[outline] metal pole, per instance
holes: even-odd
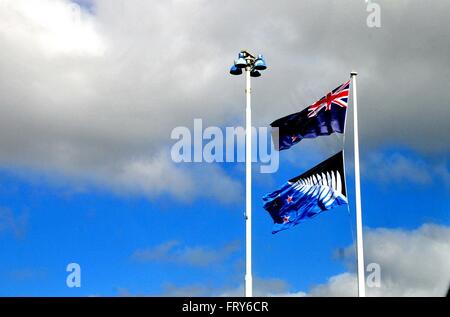
[[[252,297],[252,292],[253,288],[252,283],[252,204],[252,190],[251,192],[252,186],[252,176],[251,172],[252,156],[251,150],[252,150],[251,112],[251,84],[250,67],[246,67],[246,214],[245,212],[246,218],[246,264],[245,287],[245,297]]]
[[[359,297],[365,297],[365,267],[364,263],[363,240],[362,221],[361,198],[360,175],[360,169],[358,129],[357,100],[356,78],[357,72],[353,71],[351,74],[352,86],[353,102],[354,124],[354,155],[355,177],[355,192],[356,210],[356,214],[357,256],[358,282],[358,293]]]

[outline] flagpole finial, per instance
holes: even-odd
[[[355,71],[351,71],[350,75],[353,76],[355,76],[359,74]]]

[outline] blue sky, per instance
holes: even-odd
[[[231,78],[227,72],[236,52],[245,46],[265,54],[269,67],[262,78],[253,80],[253,118],[256,126],[266,126],[277,118],[298,111],[344,81],[353,67],[359,70],[358,80],[363,216],[367,263],[380,263],[382,270],[382,288],[368,291],[374,295],[440,295],[450,279],[450,253],[449,178],[448,109],[448,43],[440,17],[449,3],[436,1],[427,12],[417,1],[381,2],[382,26],[378,30],[366,26],[366,4],[347,1],[340,5],[325,1],[284,1],[281,7],[270,3],[237,13],[235,25],[223,18],[236,10],[219,2],[187,4],[162,2],[76,1],[82,5],[81,16],[74,16],[67,0],[42,0],[37,5],[15,0],[0,8],[0,97],[0,296],[231,295],[243,294],[245,242],[244,204],[244,163],[173,163],[170,156],[171,130],[178,126],[192,127],[194,118],[202,118],[205,126],[242,126],[244,111],[243,78]],[[352,251],[355,229],[351,107],[350,103],[345,149],[350,209],[338,207],[294,228],[271,235],[272,220],[262,207],[261,197],[338,151],[343,138],[335,135],[303,141],[280,155],[280,170],[273,174],[258,174],[258,163],[253,164],[253,267],[257,295],[352,295],[355,288]],[[81,288],[66,287],[66,265],[72,262],[81,264]],[[326,11],[330,24],[317,26],[316,20]],[[347,44],[342,46],[340,38],[347,36]],[[255,3],[238,4],[251,8]],[[251,23],[258,16],[260,24]]]
[[[238,287],[243,275],[244,243],[243,200],[230,207],[219,204],[213,199],[201,199],[188,203],[175,202],[169,195],[151,201],[135,197],[121,197],[97,190],[80,193],[70,193],[45,181],[29,182],[11,172],[3,171],[1,175],[2,208],[9,208],[18,228],[2,231],[1,240],[2,264],[1,279],[3,287],[1,295],[64,296],[93,295],[114,296],[125,290],[133,294],[157,295],[165,293],[165,286],[172,284],[177,286],[204,285],[213,289]],[[354,230],[353,209],[349,215],[346,207],[336,208],[292,229],[275,235],[271,234],[271,219],[262,208],[260,196],[276,187],[264,185],[264,179],[273,178],[279,183],[301,171],[286,163],[276,175],[255,175],[254,202],[254,274],[259,278],[284,280],[290,284],[289,289],[306,291],[313,285],[326,282],[328,277],[346,271],[345,264],[333,257],[336,250],[351,245]],[[362,176],[363,192],[364,227],[373,227],[415,229],[425,222],[449,225],[448,208],[448,187],[438,179],[429,184],[415,184],[400,179],[393,190],[392,184],[383,184]],[[219,250],[234,240],[239,247],[222,261],[213,261],[211,266],[195,266],[169,261],[137,261],[132,257],[136,250],[153,247],[174,239],[184,246],[200,246],[205,249]],[[70,290],[65,284],[65,266],[71,262],[79,263],[82,268],[82,288]],[[352,180],[350,176],[348,182],[350,199],[354,197]],[[417,159],[417,154],[401,152],[408,159]],[[301,153],[301,143],[294,151]],[[23,216],[27,220],[22,223],[18,220]]]

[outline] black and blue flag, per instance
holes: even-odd
[[[344,133],[350,81],[349,81],[336,88],[318,101],[299,112],[281,118],[271,123],[272,128],[278,128],[278,140],[275,133],[273,135],[275,147],[280,150],[288,149],[293,145],[297,143],[304,138],[315,138],[324,135],[329,135],[335,132],[340,133]]]
[[[322,212],[338,206],[348,204],[347,200],[344,169],[343,152],[341,151],[304,173],[288,181],[282,188],[264,196],[263,199],[265,202],[264,207],[270,214],[274,222],[272,234],[289,228],[298,224],[303,221],[316,216]]]

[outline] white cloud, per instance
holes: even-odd
[[[163,291],[159,296],[188,296],[201,297],[208,296],[231,297],[239,297],[244,296],[244,286],[242,285],[235,288],[230,288],[224,287],[220,288],[198,283],[185,285],[178,285],[171,283],[167,283],[163,285]],[[254,296],[294,296],[287,293],[289,286],[287,282],[281,279],[259,278],[257,276],[254,280]],[[132,296],[134,295],[127,290],[120,293],[118,295]]]
[[[176,241],[168,241],[154,247],[146,249],[140,249],[135,251],[132,256],[132,259],[138,262],[164,262],[197,267],[207,267],[214,264],[215,265],[220,264],[227,259],[237,251],[239,250],[239,242],[234,242],[230,243],[218,249],[207,248],[200,246],[182,246],[180,242]]]
[[[181,200],[187,202],[191,201],[199,197],[213,198],[222,203],[233,204],[239,203],[242,198],[242,184],[229,176],[218,166],[206,164],[195,165],[189,168],[175,164],[168,160],[164,152],[163,152],[151,160],[136,160],[119,165],[117,172],[104,171],[104,173],[98,176],[97,183],[111,188],[116,192],[120,194],[142,194],[150,198],[154,198],[159,195],[164,193],[168,193]]]
[[[386,183],[412,183],[426,185],[432,183],[434,168],[422,160],[406,156],[399,153],[384,154],[378,153],[374,153],[368,157],[364,163],[364,174],[370,178],[379,182]]]
[[[364,234],[365,258],[366,265],[370,263],[378,263],[381,268],[381,283],[380,288],[374,288],[366,287],[367,296],[445,296],[450,283],[450,227],[431,224],[425,224],[417,229],[411,230],[379,228],[375,229],[366,229]],[[267,279],[255,278],[254,285],[254,292],[256,296],[309,296],[344,297],[357,295],[357,280],[354,270],[354,246],[349,246],[344,252],[341,259],[349,265],[350,271],[330,277],[326,283],[313,286],[307,291],[294,291],[287,281],[279,279]],[[239,287],[226,289],[204,288],[200,296],[242,296],[244,290],[243,283]],[[180,296],[186,293],[172,285],[172,290],[176,289]]]
[[[425,224],[418,228],[413,230],[380,228],[372,229],[366,229],[364,233],[365,259],[366,265],[370,263],[378,263],[381,268],[381,283],[379,288],[366,286],[366,296],[406,297],[425,296],[445,296],[450,285],[450,227],[441,225]],[[349,246],[340,253],[340,259],[348,265],[349,271],[329,277],[326,283],[314,285],[307,291],[293,289],[289,282],[283,279],[254,277],[254,287],[253,291],[255,296],[296,297],[310,296],[317,297],[348,297],[357,296],[357,279],[354,270],[355,263],[354,246]],[[234,251],[234,243],[229,244],[218,250],[213,250],[202,247],[191,248],[182,246],[178,241],[169,241],[151,249],[137,251],[134,255],[135,260],[146,262],[151,261],[158,261],[204,266],[224,260]],[[159,295],[168,296],[219,296],[232,297],[244,295],[244,284],[240,283],[237,287],[227,286],[219,287],[200,283],[181,285],[170,283],[163,284],[164,291]],[[128,290],[121,293],[127,296],[132,295]]]
[[[322,297],[352,297],[357,296],[357,291],[356,286],[357,280],[355,275],[351,273],[344,273],[331,277],[326,284],[314,286],[307,294],[305,293],[301,295],[307,296]]]
[[[170,195],[169,199],[175,198],[184,203],[192,203],[195,199],[210,198],[222,204],[234,205],[241,204],[243,197],[243,187],[241,183],[231,177],[217,165],[202,163],[190,165],[176,164],[167,159],[167,151],[161,151],[154,156],[107,162],[98,166],[94,171],[88,168],[79,168],[72,157],[65,151],[60,154],[66,158],[54,162],[53,168],[41,165],[30,168],[18,165],[22,168],[13,175],[41,185],[45,183],[59,189],[68,194],[85,192],[95,188],[102,188],[114,193],[119,196],[141,196],[153,199],[165,194]]]
[[[212,287],[210,287],[200,284],[192,284],[184,286],[181,286],[170,283],[166,283],[168,284],[163,285],[163,292],[160,296],[181,297],[187,297],[185,296],[194,297],[198,297],[209,296],[206,294],[212,294],[216,290]]]
[[[15,269],[9,272],[8,274],[9,278],[15,281],[24,282],[26,282],[38,280],[44,280],[48,275],[48,274],[47,270],[39,268],[23,268],[19,269]]]
[[[267,278],[253,277],[253,296],[275,296],[279,297],[284,296],[292,296],[292,294],[288,293],[289,288],[289,284],[285,280],[274,278]],[[212,296],[231,297],[235,297],[244,296],[244,286],[242,283],[239,287],[216,291],[216,295]]]
[[[68,54],[71,56],[83,55],[94,56],[101,56],[104,50],[102,41],[96,29],[94,17],[80,10],[78,6],[67,1],[53,1],[49,0],[39,1],[16,0],[14,1],[3,1],[0,5],[2,18],[0,22],[0,27],[2,30],[3,40],[14,42],[27,41],[29,46],[37,48],[38,52],[46,54],[47,57],[55,57],[61,54]]]
[[[441,162],[435,166],[434,171],[438,178],[442,179],[442,180],[447,188],[450,189],[450,171],[447,162]]]
[[[390,229],[382,228],[366,230],[364,235],[365,259],[366,265],[370,263],[378,263],[381,268],[381,283],[380,288],[372,288],[366,287],[367,296],[445,296],[450,283],[450,227],[430,224],[425,224],[415,230]],[[350,271],[331,277],[326,284],[313,286],[307,293],[308,296],[356,296],[357,292],[356,275]],[[345,252],[343,260],[354,262],[353,247],[349,247]]]
[[[23,239],[26,234],[28,223],[28,214],[24,212],[20,214],[15,214],[10,208],[0,207],[0,234],[5,233],[12,233],[16,239]]]

